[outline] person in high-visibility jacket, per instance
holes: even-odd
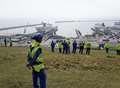
[[[58,42],[59,53],[62,53],[62,43],[63,42],[59,41]]]
[[[86,45],[86,54],[89,55],[90,55],[91,47],[91,43],[88,42]]]
[[[106,51],[106,53],[110,53],[109,52],[110,45],[109,40],[106,40],[104,46],[104,47]]]
[[[67,44],[67,53],[70,54],[70,46],[71,42],[70,44],[70,39],[68,39],[66,40]]]
[[[30,69],[31,67],[32,69],[32,73],[33,83],[33,87],[36,88],[46,88],[46,80],[45,65],[45,61],[43,57],[42,56],[42,49],[40,45],[40,44],[42,40],[43,35],[40,33],[38,33],[33,36],[32,37],[32,43],[29,50],[28,55],[28,62],[26,66]],[[38,83],[39,81],[39,85]]]
[[[116,49],[117,55],[120,55],[120,42],[119,40],[117,46],[116,44]]]
[[[79,53],[82,54],[83,54],[84,48],[85,43],[83,41],[79,43]]]

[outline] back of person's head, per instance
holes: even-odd
[[[41,42],[43,38],[43,34],[41,33],[37,33],[33,35],[31,39],[38,41],[36,42]]]

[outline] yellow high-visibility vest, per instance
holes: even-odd
[[[106,42],[104,46],[104,48],[110,48],[110,43],[108,42]]]
[[[87,43],[86,46],[86,48],[91,48],[91,43]]]
[[[116,46],[116,50],[120,50],[120,44],[119,42]]]
[[[40,70],[45,68],[45,62],[43,56],[42,58],[42,54],[40,54],[37,58],[35,62],[39,63],[37,64],[33,64],[33,66],[32,67],[34,71],[39,72],[40,72]],[[32,44],[33,44],[32,47],[33,47],[32,51],[29,51],[31,57],[33,58],[38,49],[42,48],[40,47],[40,43],[39,45],[36,41],[33,41]]]
[[[62,43],[60,42],[58,42],[58,48],[62,48]]]

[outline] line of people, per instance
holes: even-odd
[[[1,40],[0,42],[2,47],[3,46],[3,42],[4,42],[4,46],[7,47],[8,46],[12,47],[13,45],[11,38],[7,39],[9,38],[4,38],[4,41]]]
[[[110,52],[111,45],[109,41],[110,40],[106,40],[103,46],[104,46],[105,49],[107,54]],[[117,55],[120,55],[120,39],[115,46],[111,48],[114,50],[115,50]]]
[[[69,39],[66,40],[62,40],[64,41],[60,40],[56,41],[57,42],[52,41],[51,44],[51,51],[54,52],[55,52],[55,48],[58,48],[60,54],[61,53],[66,54],[70,54],[71,50],[71,44],[72,46],[72,53],[74,53],[75,54],[77,50],[78,49],[79,49],[79,53],[82,54],[83,54],[84,48],[86,48],[86,54],[90,55],[91,45],[91,43],[87,43],[85,44],[84,42],[80,42],[79,45],[75,39],[72,43],[72,45]]]
[[[77,42],[75,39],[72,43],[72,45],[69,39],[65,40],[59,40],[55,42],[53,40],[51,43],[51,48],[52,52],[55,52],[55,48],[58,48],[60,54],[61,53],[66,54],[70,54],[71,50],[73,54],[74,53],[75,54],[77,50],[78,49],[79,49],[79,53],[82,54],[83,54],[84,50],[87,50],[84,52],[88,55],[90,55],[91,49],[92,47],[90,42],[85,43],[85,42],[82,41],[78,43]],[[112,48],[112,50],[116,51],[116,54],[119,55],[120,55],[120,41],[118,41],[118,42],[114,47],[112,46],[111,45],[109,41],[110,40],[105,40],[104,44],[102,46],[103,50],[104,48],[107,54],[108,54],[110,50],[111,46]],[[98,48],[100,49],[101,48],[100,44]]]
[[[28,69],[32,69],[32,76],[33,84],[33,88],[46,88],[46,84],[47,76],[46,72],[47,66],[46,68],[47,60],[41,55],[43,55],[41,44],[43,38],[43,34],[38,33],[38,34],[33,35],[31,39],[32,39],[30,47],[28,51],[27,65],[26,63],[26,65]],[[61,41],[57,41],[56,43],[52,41],[51,46],[52,52],[55,52],[54,49],[56,45],[59,49],[59,52],[62,53],[70,53],[70,47],[71,43],[69,39],[67,40]],[[86,44],[83,42],[82,42],[78,44],[79,48],[79,53],[83,54],[84,46],[86,47],[86,54],[90,54],[91,47],[91,43],[86,43]],[[73,48],[73,51],[71,52],[76,53],[77,46],[77,42],[74,40],[72,44]],[[116,46],[117,50],[118,54],[120,51],[120,40]],[[109,42],[107,41],[104,46],[105,48],[109,48]],[[108,50],[110,49],[105,49]],[[63,48],[63,52],[62,50]]]

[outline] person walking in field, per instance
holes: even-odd
[[[82,54],[83,54],[84,49],[84,45],[85,45],[83,41],[79,43],[79,53]]]
[[[29,50],[28,55],[28,62],[27,60],[28,64],[26,65],[30,70],[32,67],[32,74],[33,84],[33,88],[46,88],[46,80],[45,65],[45,61],[43,57],[42,56],[42,49],[40,45],[41,41],[42,41],[43,35],[39,33],[38,33],[33,36],[32,37],[32,43]]]
[[[51,51],[54,52],[55,46],[55,42],[53,40],[51,43]]]
[[[116,45],[116,51],[117,55],[120,55],[120,39]]]
[[[67,44],[65,40],[62,42],[63,50],[63,54],[67,54]]]
[[[106,40],[105,41],[104,48],[105,48],[107,55],[109,52],[110,44],[108,39]]]
[[[10,47],[12,47],[13,46],[11,38],[10,39]]]
[[[73,48],[72,54],[73,52],[75,54],[76,53],[77,45],[77,43],[75,39],[72,44]]]
[[[7,47],[7,40],[5,36],[4,41],[5,47]]]
[[[90,55],[91,47],[91,43],[88,42],[86,45],[86,54],[89,55]]]
[[[62,53],[62,41],[58,41],[58,43],[59,53]]]
[[[71,45],[70,39],[68,39],[66,40],[67,44],[67,54],[70,54],[70,43]]]

